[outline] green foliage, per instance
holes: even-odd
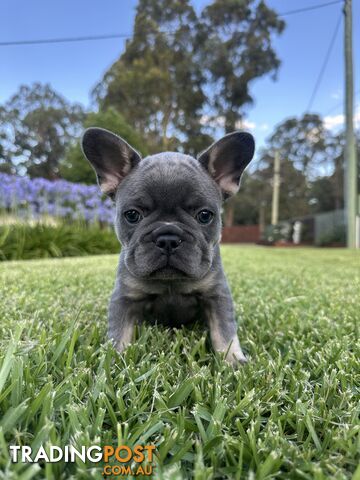
[[[319,241],[319,245],[322,246],[326,246],[334,244],[338,244],[342,246],[346,246],[346,227],[344,226],[338,226],[322,236]]]
[[[277,71],[280,61],[272,45],[273,36],[281,33],[285,26],[284,21],[279,19],[276,12],[267,6],[265,1],[241,0],[215,0],[201,12],[199,36],[204,68],[210,73],[212,94],[209,99],[217,117],[223,117],[225,131],[229,132],[238,128],[244,115],[244,106],[253,102],[250,90],[250,85],[252,81],[269,73]]]
[[[282,241],[287,242],[291,241],[291,236],[292,228],[290,223],[286,222],[283,222],[276,225],[268,225],[264,232],[264,239],[268,242],[273,243],[278,241]]]
[[[344,181],[343,176],[343,171],[341,168],[341,174],[338,178],[336,171],[332,175],[318,178],[311,183],[309,193],[312,204],[312,209],[315,213],[320,212],[326,212],[343,208],[343,185]],[[342,181],[341,186],[338,180],[340,176]],[[337,191],[341,192],[341,196],[337,195]]]
[[[326,129],[323,120],[319,115],[307,113],[300,118],[292,117],[285,120],[278,125],[268,141],[268,148],[273,151],[276,149],[280,150],[282,157],[290,161],[294,167],[303,172],[305,176],[316,176],[321,168],[326,162],[328,158],[328,153],[326,150],[329,141],[332,136],[330,131]]]
[[[280,219],[284,220],[308,214],[310,209],[308,203],[309,189],[306,177],[303,172],[295,167],[293,162],[289,161],[286,155],[281,156],[281,180],[279,204],[279,210],[281,215]],[[260,168],[253,175],[263,187],[253,194],[257,197],[260,205],[262,203],[268,206],[266,213],[266,221],[269,222],[270,218],[272,197],[274,154],[270,149],[270,152],[263,155],[261,161],[263,162]]]
[[[0,340],[0,476],[9,480],[20,478],[47,479],[101,479],[101,469],[98,465],[62,462],[44,465],[12,464],[7,453],[10,444],[31,444],[36,450],[40,444],[87,446],[94,444],[111,445],[154,443],[157,449],[156,479],[293,479],[344,480],[352,478],[358,464],[358,397],[359,379],[358,305],[356,301],[360,287],[358,253],[344,250],[277,249],[228,246],[223,248],[223,261],[233,293],[242,344],[250,359],[249,363],[235,372],[210,350],[203,328],[173,330],[143,324],[137,331],[136,342],[120,356],[106,340],[108,301],[113,285],[117,256],[2,263],[0,271],[2,299],[0,306],[2,333]]]
[[[228,226],[234,223],[239,224],[255,224],[259,223],[260,211],[262,208],[264,212],[264,219],[266,224],[270,223],[272,195],[272,190],[274,158],[272,149],[267,149],[262,152],[256,169],[248,173],[244,175],[239,193],[229,201],[229,206],[226,210],[225,215],[225,221]],[[311,208],[309,204],[310,188],[306,177],[303,172],[295,167],[293,162],[288,160],[287,157],[282,155],[281,158],[281,182],[279,204],[280,219],[285,220],[311,213]]]
[[[5,131],[4,126],[0,124],[0,173],[4,173],[9,174],[15,173],[15,169],[11,161],[11,157],[6,146],[6,142],[8,141],[8,132]],[[2,106],[0,106],[0,122],[3,122],[5,117],[5,108]]]
[[[237,194],[226,201],[224,211],[224,226],[243,225],[249,225],[258,223],[260,199],[261,192],[263,191],[264,187],[263,183],[254,174],[250,174],[246,171],[245,171],[241,180],[241,184],[239,192]]]
[[[1,143],[0,156],[0,170],[6,173],[14,173],[27,174],[31,177],[41,177],[49,179],[59,178],[58,166],[60,161],[64,156],[67,146],[79,135],[84,115],[82,107],[77,104],[70,104],[66,99],[56,92],[47,84],[34,83],[30,86],[21,85],[18,90],[5,104],[0,110],[0,139]]]
[[[147,147],[143,138],[128,125],[122,115],[113,108],[108,108],[107,110],[98,112],[92,112],[87,115],[84,124],[84,128],[95,126],[105,128],[119,135],[143,155],[147,155]],[[63,178],[69,181],[78,183],[93,184],[96,180],[94,171],[90,165],[86,160],[81,150],[80,144],[78,141],[75,145],[71,146],[67,153],[66,157],[60,166],[60,173]]]
[[[331,170],[327,175],[319,177],[312,181],[310,187],[310,198],[312,209],[315,213],[320,212],[324,212],[344,208],[344,159],[345,137],[344,132],[332,135],[328,131],[324,154],[326,157],[324,162],[327,167],[327,171]],[[358,159],[360,152],[360,136],[357,140]],[[360,185],[360,173],[359,175],[359,187]],[[360,159],[359,164],[360,167]]]
[[[280,169],[281,182],[280,191],[280,220],[285,220],[318,212],[332,210],[342,207],[343,161],[343,144],[342,135],[333,135],[330,130],[325,129],[322,118],[314,114],[306,114],[299,118],[293,117],[285,120],[277,126],[268,139],[265,147],[260,151],[256,170],[252,174],[244,183],[244,190],[235,200],[235,218],[240,218],[244,211],[244,205],[249,204],[249,208],[255,209],[258,220],[260,208],[265,208],[265,218],[267,224],[270,220],[272,195],[272,185],[274,170],[274,156],[277,149],[280,153],[281,164]],[[246,196],[246,202],[240,202],[240,195]],[[330,172],[330,176],[323,176],[325,168]]]
[[[196,148],[204,149],[208,139],[207,135],[202,141],[201,111],[205,98],[203,90],[204,79],[202,66],[198,61],[198,57],[195,47],[195,38],[197,31],[197,18],[193,8],[188,0],[139,0],[136,11],[133,37],[128,41],[124,52],[105,75],[95,91],[96,96],[102,106],[115,106],[136,129],[144,134],[152,151],[178,149],[180,145],[180,137],[185,137],[189,150],[194,151],[189,139],[196,139]]]
[[[65,224],[60,223],[56,225],[37,224],[33,225],[20,223],[10,225],[0,226],[0,261],[7,260],[11,260],[45,258],[89,255],[96,254],[115,253],[120,251],[120,245],[112,229],[108,228],[101,228],[96,225],[87,225],[80,223]]]
[[[250,84],[253,80],[277,69],[280,63],[272,46],[272,37],[283,30],[284,22],[263,2],[224,0],[214,0],[198,17],[189,0],[140,0],[137,6],[133,38],[127,42],[125,51],[109,70],[95,90],[95,95],[101,106],[111,105],[118,109],[135,128],[144,133],[152,150],[184,149],[191,154],[198,153],[209,145],[213,124],[223,124],[226,131],[237,129],[244,115],[243,106],[252,101],[250,93]],[[204,116],[205,108],[208,113]]]

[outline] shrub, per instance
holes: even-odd
[[[121,248],[114,232],[110,227],[102,228],[96,224],[89,226],[78,222],[73,224],[48,225],[39,223],[34,225],[23,223],[0,226],[0,260],[11,260],[77,256],[117,253]]]
[[[283,222],[276,225],[269,225],[265,228],[264,237],[266,241],[271,243],[279,241],[284,241],[286,242],[291,241],[291,230],[292,230],[290,222]]]
[[[108,110],[97,112],[92,112],[88,114],[84,123],[84,129],[90,127],[101,127],[110,130],[119,135],[123,138],[143,155],[147,155],[147,148],[141,136],[128,125],[122,115],[113,108],[106,109]],[[70,147],[65,158],[60,165],[60,171],[61,177],[72,182],[79,182],[87,184],[96,184],[96,177],[94,171],[82,153],[79,140],[75,145]]]
[[[325,246],[333,244],[338,244],[345,245],[346,243],[346,230],[344,225],[339,226],[335,227],[332,230],[326,233],[320,238],[319,243],[320,246]]]

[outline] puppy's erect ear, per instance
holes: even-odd
[[[201,153],[198,159],[201,164],[207,169],[209,173],[219,185],[225,197],[235,194],[239,189],[241,176],[244,170],[253,157],[255,148],[254,138],[250,133],[237,131],[230,133],[211,145],[208,149]]]
[[[107,130],[100,128],[88,128],[84,133],[82,139],[82,149],[84,154],[94,169],[102,192],[112,197],[120,183],[133,167],[139,163],[141,159],[139,153],[132,148],[128,143],[118,136]]]

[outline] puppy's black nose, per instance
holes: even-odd
[[[178,248],[182,241],[180,237],[178,235],[170,234],[164,234],[158,236],[155,241],[155,245],[161,250],[168,255],[170,255]]]

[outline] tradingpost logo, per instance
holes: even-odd
[[[62,461],[68,463],[74,463],[79,459],[84,463],[88,462],[95,463],[103,462],[103,467],[102,474],[104,477],[115,476],[149,476],[153,474],[154,470],[154,456],[156,448],[154,445],[137,445],[130,447],[126,445],[122,445],[115,447],[110,445],[100,446],[95,445],[87,447],[83,446],[77,448],[72,445],[68,445],[61,447],[52,445],[45,448],[42,444],[37,451],[33,451],[30,446],[21,446],[13,445],[9,447],[12,462],[37,463],[56,463]]]

